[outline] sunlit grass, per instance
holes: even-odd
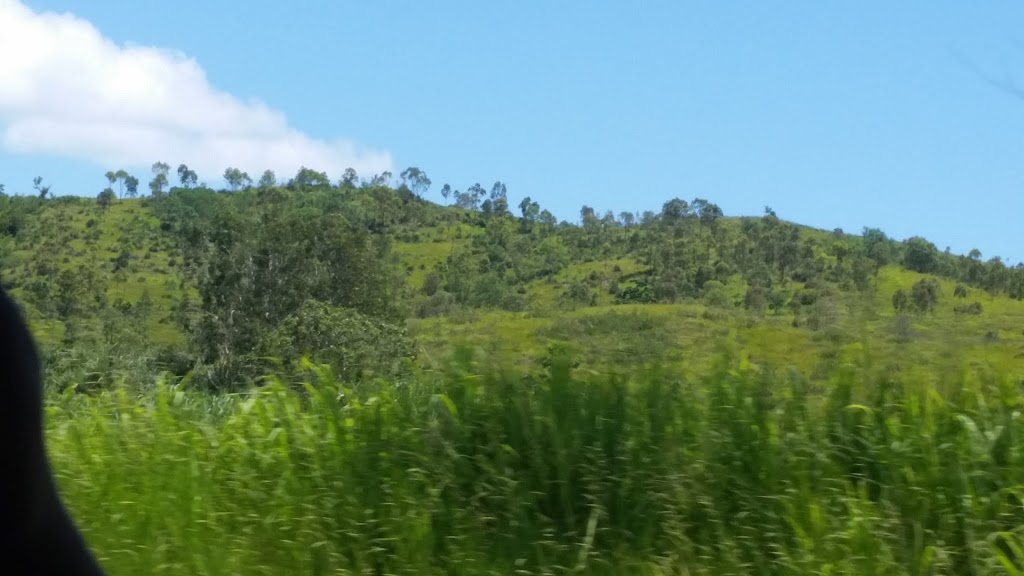
[[[1020,414],[1024,398],[1019,382],[991,370],[944,371],[906,377],[875,370],[863,346],[846,347],[828,381],[814,383],[793,373],[756,371],[744,358],[720,362],[698,376],[652,369],[620,375],[573,372],[557,360],[543,377],[523,378],[515,371],[475,368],[468,359],[406,382],[368,384],[348,390],[322,370],[273,382],[250,396],[212,397],[164,385],[151,395],[135,396],[124,388],[93,395],[49,398],[48,439],[61,490],[104,566],[113,574],[1013,574],[1022,568],[1024,449]]]
[[[138,302],[147,291],[154,307],[146,331],[153,341],[162,344],[180,344],[185,337],[173,322],[166,321],[173,303],[182,296],[181,279],[175,267],[182,262],[174,253],[172,240],[159,232],[159,220],[137,200],[120,200],[104,212],[90,200],[84,198],[76,203],[52,204],[21,238],[22,244],[15,253],[17,265],[9,274],[18,275],[24,268],[32,265],[41,253],[53,258],[58,269],[75,271],[82,265],[106,270],[123,249],[132,254],[128,266],[120,276],[111,274],[105,281],[108,301]],[[58,343],[65,330],[59,320],[30,319],[34,334],[44,344]],[[22,297],[22,290],[13,290],[14,297]],[[194,288],[186,286],[187,292],[194,293]]]

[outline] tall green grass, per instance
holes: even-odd
[[[568,362],[556,361],[542,378],[478,366],[465,354],[445,372],[396,383],[371,383],[349,390],[323,369],[311,367],[300,377],[273,379],[251,395],[213,397],[163,384],[142,397],[121,388],[91,396],[68,394],[48,400],[48,441],[62,493],[103,565],[113,574],[1018,574],[1024,569],[1024,448],[1020,412],[1024,399],[1020,383],[996,374],[964,371],[903,380],[851,356],[828,382],[810,382],[796,374],[753,370],[740,358],[726,356],[701,378],[656,370],[621,375],[571,372]]]

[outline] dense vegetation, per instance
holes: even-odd
[[[305,378],[277,380],[251,397],[207,396],[162,386],[145,402],[122,390],[56,399],[50,407],[50,437],[63,489],[105,564],[115,573],[244,574],[264,573],[493,574],[1014,574],[1023,566],[1021,405],[1024,398],[1019,386],[994,374],[944,373],[940,380],[896,379],[873,371],[864,354],[852,352],[849,367],[816,384],[797,375],[763,373],[724,359],[708,376],[695,378],[655,371],[628,378],[612,375],[572,376],[565,362],[555,362],[546,376],[489,373],[481,379],[466,361],[400,386],[380,382],[349,389],[322,370]]]
[[[284,183],[267,171],[256,182],[235,168],[225,170],[226,190],[211,190],[184,164],[173,188],[169,164],[156,163],[146,197],[138,198],[140,180],[122,170],[106,174],[109,186],[93,198],[53,197],[38,178],[34,196],[0,196],[0,278],[23,306],[44,349],[51,446],[65,494],[106,566],[124,573],[302,573],[1015,574],[1022,570],[1019,442],[1024,348],[1024,266],[942,251],[921,237],[898,241],[868,227],[859,235],[815,230],[784,221],[769,209],[759,218],[729,218],[710,201],[671,199],[657,212],[600,215],[584,205],[579,224],[562,223],[528,196],[513,210],[504,184],[440,190],[445,206],[424,199],[432,182],[417,168],[360,181],[351,169],[337,181],[306,167]]]

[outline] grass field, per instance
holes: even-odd
[[[1024,476],[1020,386],[996,370],[966,370],[897,376],[872,368],[862,351],[853,346],[822,386],[794,374],[756,370],[739,355],[688,378],[673,371],[636,371],[623,375],[572,373],[557,360],[545,376],[524,378],[514,370],[480,369],[467,360],[405,382],[370,384],[347,390],[322,371],[281,379],[252,395],[211,397],[165,386],[143,399],[124,390],[51,398],[48,409],[48,440],[62,492],[104,566],[113,574],[857,574],[869,575],[1018,574],[1024,565]]]
[[[862,295],[839,293],[829,329],[816,330],[792,326],[792,313],[753,316],[741,309],[720,309],[697,302],[669,305],[597,305],[568,310],[533,310],[520,313],[477,311],[454,317],[411,321],[412,331],[429,358],[444,358],[460,345],[475,345],[504,358],[527,362],[542,356],[551,342],[563,342],[576,349],[588,366],[619,365],[653,359],[695,369],[707,369],[722,341],[731,336],[749,353],[754,364],[780,368],[793,367],[806,374],[831,368],[842,349],[856,342],[870,349],[878,361],[898,370],[913,371],[925,367],[942,366],[955,350],[954,356],[967,362],[1002,366],[1024,376],[1024,302],[972,292],[966,300],[981,302],[985,310],[978,316],[954,314],[953,282],[941,281],[941,301],[934,313],[908,316],[909,334],[901,340],[890,298],[897,288],[909,289],[922,275],[889,267],[880,272],[877,291],[866,304]]]

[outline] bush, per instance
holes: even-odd
[[[894,336],[897,342],[904,343],[909,342],[913,336],[911,320],[906,314],[898,314],[894,320],[893,327]]]
[[[578,317],[564,316],[556,318],[550,326],[538,331],[541,337],[557,341],[574,342],[583,352],[582,360],[591,365],[634,366],[640,364],[665,361],[673,356],[672,350],[676,344],[676,339],[670,330],[667,318],[646,313],[613,311],[587,314]]]
[[[957,314],[976,315],[980,315],[983,310],[981,302],[974,302],[967,304],[954,306],[954,312]]]
[[[439,273],[435,271],[432,271],[427,273],[424,278],[421,290],[424,295],[429,296],[433,296],[439,289],[441,285],[441,278]]]
[[[759,285],[751,285],[746,292],[744,298],[744,307],[748,310],[756,314],[762,313],[768,305],[769,290]]]
[[[260,341],[259,350],[261,356],[274,357],[293,365],[302,355],[308,355],[313,361],[330,365],[343,381],[359,380],[368,372],[380,375],[397,375],[405,372],[405,360],[415,358],[415,348],[412,340],[406,333],[405,329],[362,314],[352,309],[335,307],[316,301],[307,301],[294,313],[288,316]]]
[[[616,299],[616,303],[623,304],[643,304],[656,302],[656,298],[652,289],[646,281],[637,281],[635,284],[627,286],[621,290]]]
[[[910,299],[913,309],[919,313],[927,313],[933,311],[938,302],[939,286],[937,282],[933,279],[928,278],[917,281],[912,287]]]
[[[588,304],[591,302],[592,294],[591,290],[587,283],[582,281],[577,280],[571,282],[561,296],[561,299],[570,303],[579,304]]]
[[[910,299],[906,291],[901,288],[896,290],[893,294],[892,299],[892,303],[894,310],[897,314],[901,314],[909,308],[910,304]]]
[[[186,352],[178,348],[174,347],[165,346],[158,348],[154,362],[158,370],[167,372],[175,376],[181,377],[190,372],[194,366],[194,358]]]
[[[797,299],[798,303],[802,306],[811,306],[816,302],[818,297],[817,293],[813,290],[806,289],[798,292]]]
[[[807,324],[810,329],[816,331],[824,331],[834,329],[838,321],[839,315],[838,305],[830,298],[822,298],[815,301],[807,317]]]
[[[704,283],[703,292],[703,297],[704,301],[708,306],[720,308],[726,308],[731,306],[730,298],[724,284],[716,280],[710,280]]]

